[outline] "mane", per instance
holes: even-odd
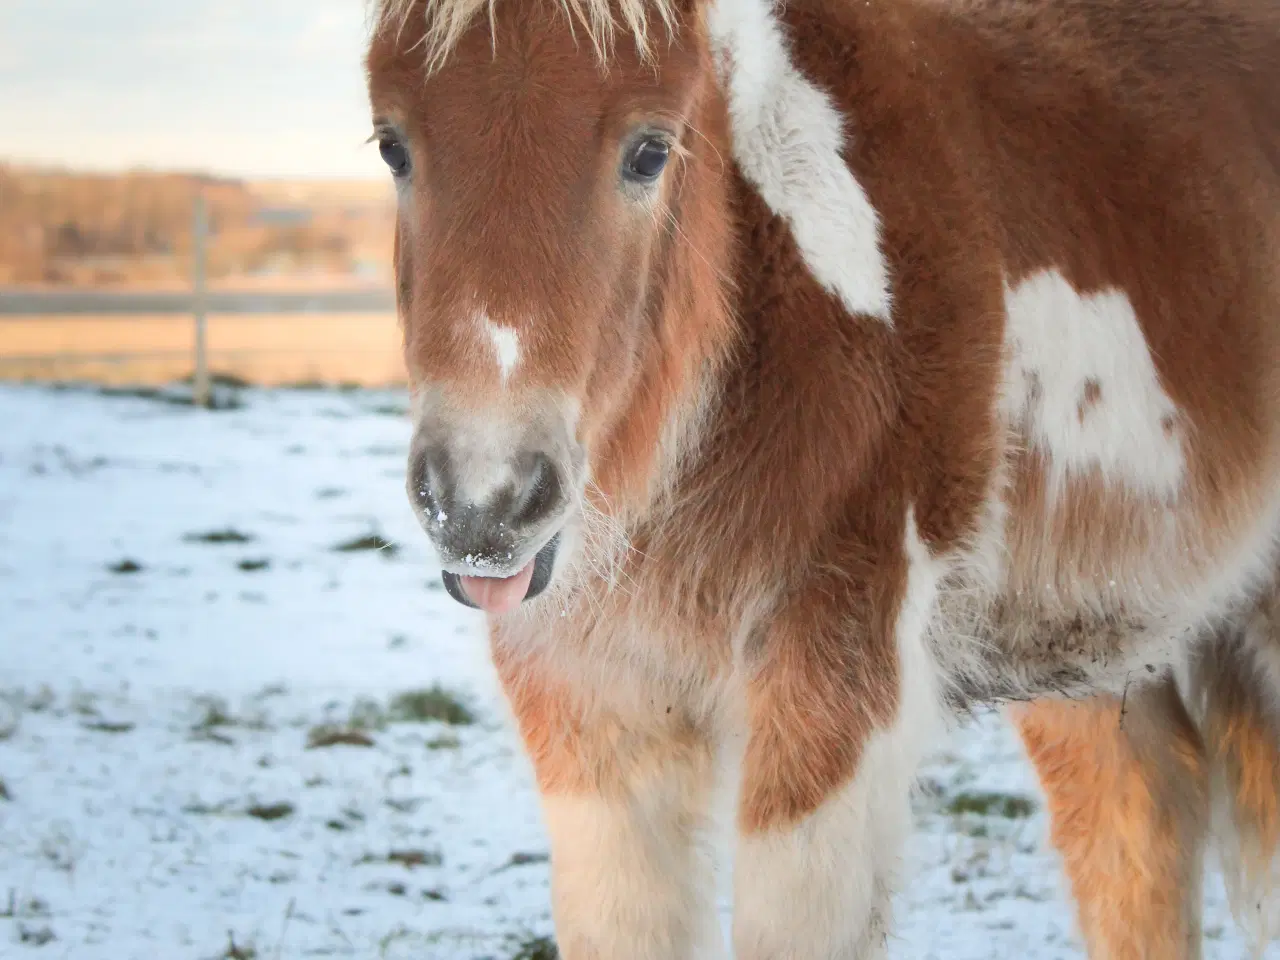
[[[572,31],[582,30],[602,64],[606,61],[620,29],[630,36],[642,58],[648,58],[652,51],[653,24],[657,21],[669,36],[674,33],[676,21],[676,0],[504,0],[510,2],[553,4],[567,17]],[[400,34],[413,16],[421,16],[422,37],[419,42],[423,49],[428,73],[438,69],[482,10],[494,30],[494,7],[499,0],[374,0],[376,31],[393,30]]]

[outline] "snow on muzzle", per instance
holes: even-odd
[[[419,421],[410,458],[407,491],[419,520],[439,554],[445,587],[455,600],[494,615],[505,613],[545,591],[553,578],[556,556],[572,502],[570,488],[580,483],[582,455],[565,423],[557,424],[558,429],[515,428],[498,420],[461,424],[438,417]]]

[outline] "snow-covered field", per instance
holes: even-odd
[[[229,960],[319,957],[533,960],[550,955],[546,843],[526,762],[509,727],[481,639],[479,617],[448,600],[401,490],[408,429],[400,394],[246,390],[241,409],[206,412],[151,399],[80,390],[0,387],[0,957],[66,957],[78,960]],[[892,957],[958,960],[1081,958],[1032,775],[1006,725],[990,715],[955,738],[926,766]],[[1245,956],[1215,878],[1209,883],[1207,958],[1229,960]]]

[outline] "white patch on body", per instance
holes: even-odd
[[[1104,477],[1136,490],[1170,498],[1177,494],[1184,478],[1185,458],[1177,430],[1178,410],[1163,388],[1134,309],[1125,293],[1115,288],[1082,295],[1055,269],[1036,273],[1012,288],[1006,288],[1008,369],[1002,402],[1008,422],[1027,424],[1027,442],[1047,456],[1051,491],[1068,477],[1100,471]],[[1081,405],[1089,383],[1097,386],[1097,402]]]
[[[911,824],[910,791],[918,765],[943,730],[938,671],[926,639],[945,565],[929,556],[909,512],[905,547],[909,562],[907,588],[894,630],[901,680],[897,717],[890,727],[874,732],[865,744],[853,780],[800,823],[741,840],[735,857],[734,952],[736,960],[788,957],[792,960],[827,960],[832,957],[883,958],[888,911],[898,879],[899,864]]]
[[[843,158],[844,121],[828,95],[804,77],[791,61],[782,27],[774,15],[772,0],[715,0],[708,13],[712,42],[720,61],[728,100],[733,151],[742,171],[771,209],[788,221],[800,252],[813,275],[827,291],[838,297],[850,313],[870,315],[891,324],[891,303],[888,267],[879,245],[880,223],[878,214]]]
[[[520,350],[519,335],[514,329],[496,324],[486,316],[481,320],[495,354],[502,382],[505,385],[515,370],[520,360]]]

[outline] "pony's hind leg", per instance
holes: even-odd
[[[1267,943],[1280,936],[1280,671],[1280,599],[1271,592],[1262,598],[1252,615],[1227,628],[1200,647],[1191,661],[1186,688],[1187,700],[1202,732],[1210,764],[1215,841],[1234,915],[1254,949],[1260,953]]]
[[[1108,960],[1198,960],[1201,956],[1201,910],[1203,859],[1209,816],[1206,761],[1202,741],[1185,708],[1172,677],[1152,685],[1130,688],[1122,699],[1105,696],[1079,702],[1045,700],[1011,710],[1048,799],[1053,843],[1061,854],[1077,906],[1079,923],[1091,957]]]

